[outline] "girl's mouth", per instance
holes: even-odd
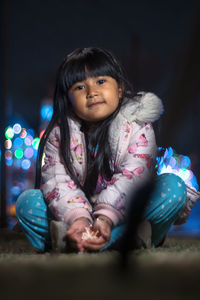
[[[90,108],[94,108],[92,107],[101,106],[99,105],[106,103],[103,101],[99,101],[92,103],[87,106]]]

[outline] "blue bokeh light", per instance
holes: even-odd
[[[40,112],[43,119],[48,120],[48,122],[51,118],[53,114],[53,110],[52,106],[48,105],[44,105],[41,109],[41,112]]]
[[[21,168],[24,170],[28,170],[29,169],[31,165],[31,161],[29,159],[26,159],[22,160],[21,164]]]
[[[18,123],[16,123],[15,125],[14,123],[13,130],[15,134],[19,134],[20,133],[22,128],[20,124]]]
[[[15,140],[13,142],[13,146],[17,148],[22,146],[23,144],[23,139],[19,137],[15,138]]]

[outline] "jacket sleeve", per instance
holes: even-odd
[[[107,182],[107,186],[99,195],[96,201],[94,209],[95,209],[94,216],[104,215],[110,218],[115,226],[124,221],[125,213],[126,215],[127,197],[131,192],[133,196],[137,188],[144,183],[151,173],[157,150],[154,132],[151,124],[138,125],[137,123],[129,123],[122,125],[128,129],[120,138],[118,145],[118,149],[115,162],[115,172],[111,180]]]
[[[91,214],[92,208],[82,190],[76,186],[74,182],[68,174],[62,160],[60,153],[60,132],[59,127],[55,127],[51,132],[46,143],[44,153],[45,153],[44,164],[42,168],[42,183],[41,188],[46,202],[52,212],[57,220],[63,221],[70,225],[76,219],[81,217],[85,217],[92,221]]]

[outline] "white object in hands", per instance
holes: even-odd
[[[96,239],[97,237],[97,235],[98,231],[95,232],[90,229],[91,228],[85,227],[85,232],[82,233],[82,240],[92,239]]]

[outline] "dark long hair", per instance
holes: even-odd
[[[53,102],[53,115],[46,130],[41,139],[38,154],[36,168],[36,173],[35,188],[39,188],[41,180],[41,162],[45,144],[51,131],[56,124],[60,127],[60,151],[67,171],[76,185],[82,189],[89,198],[92,194],[96,186],[99,174],[108,180],[112,178],[113,172],[111,165],[111,152],[108,140],[108,131],[110,123],[119,111],[124,99],[133,98],[134,94],[130,85],[125,76],[121,66],[117,59],[108,51],[102,48],[91,47],[87,48],[81,48],[77,49],[65,57],[58,70]],[[120,99],[118,107],[114,113],[107,118],[100,122],[96,128],[92,133],[90,137],[90,143],[94,147],[99,146],[96,158],[88,152],[87,175],[84,185],[82,187],[74,172],[71,161],[70,142],[70,131],[67,119],[71,117],[76,117],[81,124],[82,131],[85,133],[86,140],[87,142],[87,130],[84,121],[75,116],[73,110],[71,103],[68,98],[68,92],[70,88],[74,83],[85,80],[88,77],[95,77],[97,76],[110,76],[116,80],[118,84],[122,89],[122,99]]]

